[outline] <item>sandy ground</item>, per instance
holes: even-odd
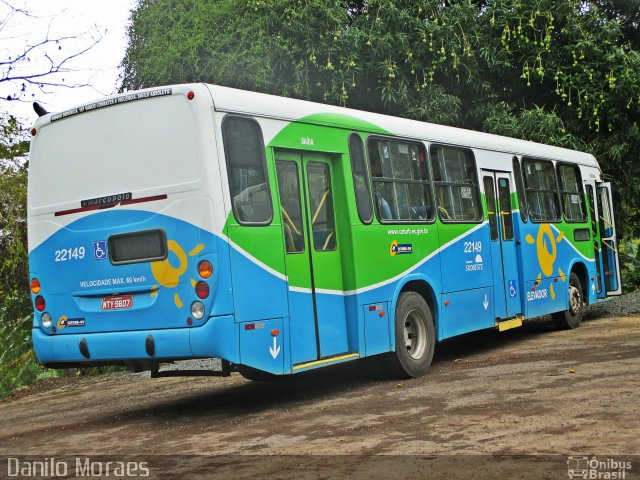
[[[450,478],[484,478],[483,471],[494,478],[502,461],[507,478],[567,478],[567,455],[627,458],[636,462],[625,478],[638,478],[640,454],[640,317],[590,319],[574,331],[555,331],[550,320],[539,319],[507,332],[488,331],[462,336],[439,345],[430,372],[423,378],[405,381],[366,378],[356,363],[326,368],[267,383],[252,383],[235,374],[227,378],[207,377],[150,378],[142,374],[123,373],[81,378],[48,379],[0,404],[0,455],[135,455],[149,460],[160,478],[195,478],[207,472],[230,478],[253,477],[260,472],[264,478],[348,478],[358,473],[370,478],[387,478],[390,471],[398,478],[420,478],[425,471]],[[174,458],[154,456],[174,454],[211,456]]]

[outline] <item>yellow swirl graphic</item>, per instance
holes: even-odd
[[[556,259],[557,253],[557,247],[553,233],[549,224],[542,224],[539,229],[536,243],[538,259],[542,273],[546,276],[551,276],[553,272],[553,265]],[[548,250],[548,245],[551,245],[551,251]]]
[[[169,257],[162,261],[152,262],[151,265],[152,273],[157,282],[161,285],[168,288],[173,288],[178,285],[180,276],[185,273],[188,264],[187,257],[184,251],[177,242],[173,240],[169,240],[167,244],[169,251],[174,253],[177,257],[179,261],[179,265],[175,268],[169,261]]]

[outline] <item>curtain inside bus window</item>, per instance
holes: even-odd
[[[222,124],[223,141],[227,165],[229,185],[234,215],[237,221],[242,224],[265,225],[271,223],[272,213],[271,197],[267,179],[266,166],[262,134],[259,124],[251,118],[232,115],[224,118]]]

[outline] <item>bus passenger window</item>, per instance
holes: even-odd
[[[436,188],[436,197],[438,204],[438,213],[442,222],[480,222],[484,216],[480,204],[477,179],[474,159],[470,151],[451,147],[431,146],[431,162]]]
[[[262,133],[259,124],[251,118],[232,115],[224,117],[222,124],[222,132],[233,212],[238,223],[252,225],[266,225],[270,223],[272,218],[272,210],[271,197],[267,179],[266,166]]]
[[[558,164],[557,168],[560,182],[561,201],[563,209],[564,217],[567,222],[585,222],[587,219],[584,197],[584,193],[582,187],[582,181],[578,165]]]
[[[357,210],[359,218],[363,223],[367,224],[371,223],[373,214],[371,203],[371,196],[365,162],[363,141],[358,134],[354,133],[350,136],[349,143],[349,148]]]
[[[526,200],[529,211],[529,216],[533,222],[552,222],[560,220],[560,212],[558,198],[557,185],[554,167],[552,161],[525,158],[523,162]]]
[[[368,140],[368,153],[374,192],[374,202],[379,221],[383,223],[396,222],[421,222],[430,221],[434,219],[433,203],[429,176],[426,163],[426,154],[423,146],[417,143],[377,138]]]

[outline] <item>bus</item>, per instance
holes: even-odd
[[[58,113],[43,113],[33,126],[29,161],[28,210],[30,285],[34,307],[33,344],[40,364],[53,368],[124,365],[158,374],[159,364],[188,359],[221,358],[224,372],[238,371],[247,378],[268,378],[374,356],[396,375],[418,378],[429,370],[436,342],[482,329],[505,330],[521,326],[525,319],[550,314],[559,328],[570,329],[580,325],[584,306],[622,293],[611,187],[591,154],[494,135],[299,100],[205,84],[187,84],[148,89],[112,96]]]

